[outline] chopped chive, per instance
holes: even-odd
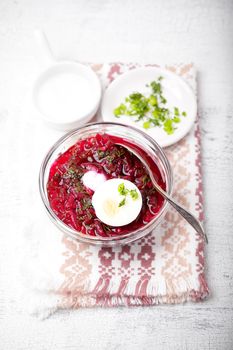
[[[175,116],[179,116],[180,114],[179,109],[176,107],[174,107],[174,112]]]
[[[139,196],[137,191],[136,189],[130,190],[126,189],[124,183],[122,183],[118,185],[118,192],[121,193],[119,194],[124,196],[124,197],[119,204],[118,207],[123,207],[121,206],[125,205],[126,201],[126,197],[129,193],[131,197],[134,200],[136,200],[138,197]]]
[[[123,115],[127,116],[131,118],[136,122],[142,122],[142,126],[144,129],[148,129],[152,127],[163,127],[163,129],[168,135],[173,134],[176,129],[173,124],[173,123],[177,124],[181,122],[180,117],[188,115],[184,110],[181,114],[179,108],[175,106],[172,110],[166,108],[167,100],[163,95],[163,91],[161,83],[163,77],[161,76],[155,80],[145,85],[149,91],[147,96],[146,96],[139,92],[134,92],[125,98],[124,102],[114,109],[113,113],[118,118]]]
[[[126,197],[125,196],[121,202],[120,202],[118,206],[120,207],[124,206],[126,201]]]
[[[128,193],[128,189],[126,189],[124,183],[122,183],[118,185],[118,192],[122,195],[126,195]]]
[[[178,123],[180,122],[180,118],[176,116],[173,118],[173,122]]]
[[[138,195],[139,196],[137,191],[135,188],[134,190],[130,190],[130,194],[133,200],[134,200],[138,199]]]
[[[151,125],[151,122],[149,121],[147,121],[143,123],[143,128],[145,129],[149,129]]]

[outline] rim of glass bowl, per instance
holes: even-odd
[[[150,158],[159,160],[156,164],[159,168],[161,175],[165,177],[166,190],[169,195],[172,193],[173,179],[172,170],[169,162],[164,152],[154,139],[142,131],[134,127],[119,123],[109,122],[96,122],[94,123],[89,123],[83,126],[74,129],[62,136],[50,149],[43,160],[40,168],[39,177],[39,189],[42,201],[51,220],[58,228],[73,238],[79,241],[92,244],[99,245],[111,246],[130,243],[148,234],[157,226],[158,226],[167,210],[168,203],[165,199],[161,209],[157,216],[144,226],[136,230],[123,235],[109,237],[95,236],[89,236],[73,229],[59,219],[51,208],[50,205],[47,194],[47,184],[50,168],[52,164],[59,155],[64,152],[77,141],[98,133],[109,133],[136,144],[145,151],[150,154]]]

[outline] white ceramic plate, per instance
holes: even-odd
[[[197,114],[197,107],[196,98],[193,91],[183,79],[170,71],[156,67],[146,67],[134,69],[120,76],[113,81],[106,90],[102,100],[101,111],[102,117],[104,121],[118,122],[136,127],[147,133],[157,141],[160,146],[166,147],[175,143],[184,137],[189,132],[193,125]],[[126,97],[133,92],[139,92],[146,94],[148,90],[145,85],[156,79],[160,76],[164,77],[161,83],[163,90],[163,95],[167,100],[165,107],[173,110],[174,107],[178,107],[181,112],[185,111],[188,115],[186,117],[180,116],[181,122],[176,124],[177,129],[175,130],[174,134],[169,135],[164,131],[162,127],[153,127],[149,129],[144,129],[142,126],[142,122],[135,122],[135,118],[127,116],[121,116],[119,119],[114,116],[113,110],[122,103],[124,103],[125,97]]]

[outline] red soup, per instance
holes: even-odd
[[[96,134],[96,135],[79,141],[56,159],[52,165],[50,171],[47,186],[48,198],[52,209],[61,221],[74,229],[87,235],[105,237],[125,234],[143,227],[158,215],[164,201],[163,197],[157,193],[153,186],[147,171],[139,159],[126,148],[121,145],[128,145],[136,150],[148,161],[158,183],[164,189],[166,189],[166,185],[157,166],[153,161],[143,150],[121,138],[106,134]],[[84,174],[89,171],[93,171],[105,175],[106,179],[119,178],[128,180],[134,183],[140,191],[142,196],[142,208],[137,218],[129,224],[119,227],[113,227],[105,224],[99,220],[92,205],[92,196],[94,191],[84,185],[82,178]]]

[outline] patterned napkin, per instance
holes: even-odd
[[[47,217],[38,194],[37,184],[34,177],[30,173],[31,189],[29,196],[24,196],[27,224],[23,226],[24,239],[22,247],[21,280],[23,287],[21,301],[29,311],[44,317],[61,308],[72,308],[101,306],[140,305],[152,305],[160,303],[178,303],[190,300],[199,301],[208,295],[208,288],[204,273],[204,244],[202,239],[171,207],[168,211],[162,224],[154,232],[131,244],[115,248],[109,247],[97,247],[77,242],[62,234],[50,221]],[[199,126],[197,120],[194,127],[188,135],[176,144],[166,149],[166,153],[172,165],[174,176],[174,198],[182,204],[203,221],[203,201]],[[58,134],[35,119],[34,121],[25,121],[22,137],[22,150],[25,164],[35,165],[38,171],[42,156],[57,138]],[[104,89],[119,74],[139,66],[134,64],[114,64],[92,65],[92,67],[99,75]],[[164,67],[183,77],[196,92],[196,75],[192,63]]]

